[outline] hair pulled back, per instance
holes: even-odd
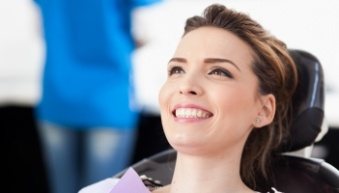
[[[261,128],[253,129],[245,145],[242,156],[240,173],[242,178],[247,185],[253,188],[256,186],[256,176],[268,180],[268,171],[272,154],[287,136],[289,131],[287,129],[290,122],[291,103],[291,99],[297,84],[297,72],[296,67],[291,57],[285,44],[273,36],[267,31],[262,26],[245,14],[229,9],[222,5],[218,4],[213,4],[205,9],[203,16],[195,16],[187,19],[185,27],[184,36],[191,31],[201,27],[210,26],[224,29],[234,34],[248,44],[252,49],[254,53],[254,60],[251,67],[259,82],[258,92],[263,95],[268,94],[273,94],[276,99],[276,112],[272,123]]]

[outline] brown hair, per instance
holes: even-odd
[[[264,94],[273,94],[276,99],[276,113],[272,123],[259,129],[253,129],[245,145],[242,157],[240,173],[243,180],[248,186],[255,189],[257,177],[267,180],[269,174],[268,170],[272,154],[287,136],[288,132],[287,128],[290,121],[291,103],[291,99],[297,84],[297,72],[296,67],[284,43],[268,33],[263,27],[246,15],[227,8],[224,5],[214,4],[205,9],[203,16],[195,16],[187,19],[185,29],[184,35],[197,28],[207,26],[211,26],[221,28],[231,32],[244,41],[252,48],[255,54],[252,65],[252,69],[259,81],[259,93]]]

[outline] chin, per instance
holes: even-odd
[[[169,142],[173,149],[175,149],[178,153],[190,155],[200,155],[205,154],[209,151],[206,151],[205,143],[201,143],[203,142],[201,140],[183,139],[171,139],[173,140],[169,140]]]

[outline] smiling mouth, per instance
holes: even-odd
[[[175,117],[177,118],[194,119],[206,119],[212,117],[213,115],[212,113],[201,109],[193,108],[177,108],[172,112]]]

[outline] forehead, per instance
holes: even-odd
[[[234,62],[239,64],[244,63],[248,64],[252,62],[253,58],[253,51],[251,47],[244,41],[232,33],[224,29],[219,28],[215,27],[201,27],[186,34],[181,40],[176,50],[175,55],[179,57],[191,58],[195,58],[200,57],[201,59],[211,57],[219,57],[226,58]]]

